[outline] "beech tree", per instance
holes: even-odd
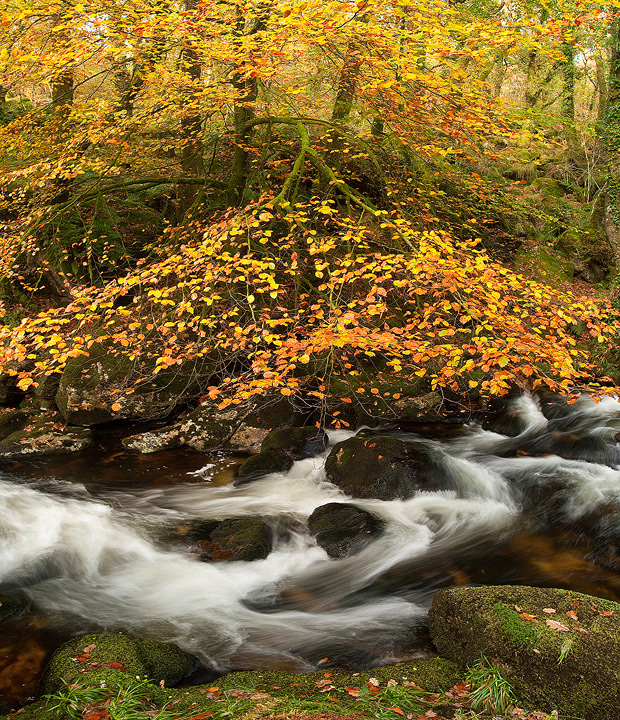
[[[514,383],[570,391],[576,386],[593,387],[592,341],[602,349],[615,338],[617,318],[608,303],[530,282],[492,259],[477,239],[487,221],[518,209],[509,191],[486,182],[473,168],[518,130],[518,116],[492,87],[488,60],[543,55],[560,63],[569,28],[600,16],[600,6],[585,4],[547,21],[525,6],[513,20],[499,10],[484,17],[466,6],[437,0],[277,1],[166,0],[90,3],[9,0],[0,21],[0,83],[9,99],[30,94],[35,107],[0,128],[3,175],[2,273],[8,288],[47,305],[0,329],[0,367],[25,389],[98,344],[137,363],[147,375],[203,357],[234,357],[234,373],[220,375],[208,394],[224,405],[270,390],[325,398],[336,393],[348,401],[354,393],[398,399],[398,386],[449,387],[456,391],[502,394]]]

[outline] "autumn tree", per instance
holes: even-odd
[[[14,96],[50,87],[46,100],[2,128],[3,203],[10,217],[2,226],[2,260],[5,283],[55,305],[1,330],[1,368],[17,375],[23,389],[100,344],[142,367],[143,377],[202,359],[214,359],[210,395],[225,405],[270,390],[324,400],[368,394],[370,403],[397,402],[405,388],[448,387],[457,392],[502,394],[513,384],[568,390],[593,381],[590,341],[602,346],[616,333],[615,316],[603,301],[579,298],[532,283],[491,259],[478,240],[487,224],[518,210],[507,187],[493,186],[472,169],[495,158],[496,146],[512,137],[520,118],[492,87],[490,63],[546,53],[558,59],[571,25],[593,12],[588,6],[547,22],[525,6],[516,18],[474,11],[466,5],[414,0],[335,2],[279,0],[232,4],[203,0],[81,4],[10,0],[1,22],[0,83]],[[153,234],[143,233],[148,217],[156,222]],[[58,107],[63,107],[63,131],[58,133]]]

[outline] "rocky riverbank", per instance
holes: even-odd
[[[325,670],[302,674],[261,670],[231,673],[204,684],[174,689],[174,685],[193,676],[199,662],[173,645],[125,635],[82,635],[57,650],[41,679],[41,699],[16,711],[22,720],[60,717],[56,711],[62,698],[73,692],[74,716],[102,720],[111,718],[105,696],[132,691],[139,684],[145,719],[165,709],[180,718],[267,718],[318,717],[440,718],[491,717],[532,718],[561,717],[615,720],[620,717],[618,695],[620,684],[620,604],[571,591],[514,586],[443,589],[436,594],[430,613],[430,634],[440,655],[354,672],[326,666]],[[503,689],[508,706],[497,707],[501,693],[481,703],[484,693],[475,691],[485,684]],[[96,688],[102,697],[89,698],[83,688]]]

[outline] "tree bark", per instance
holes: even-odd
[[[608,241],[613,249],[617,266],[620,261],[620,112],[620,18],[615,18],[611,28],[611,58],[609,74],[607,85],[607,100],[602,123],[602,137],[607,158],[606,165],[605,205],[603,225]]]
[[[200,176],[204,175],[203,154],[204,145],[202,134],[203,118],[199,111],[192,106],[193,91],[190,95],[190,111],[183,114],[181,118],[181,130],[183,142],[181,156],[181,166],[184,176]],[[197,86],[201,77],[202,67],[198,53],[195,48],[188,44],[181,51],[180,63],[181,67],[187,75],[190,85]],[[199,186],[183,184],[178,188],[179,210],[184,214],[191,206],[199,191]],[[185,8],[188,12],[196,9],[198,5],[197,0],[185,0]]]

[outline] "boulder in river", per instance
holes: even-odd
[[[328,456],[325,466],[326,478],[348,495],[355,498],[371,498],[384,500],[403,499],[410,498],[417,490],[435,490],[441,488],[442,473],[432,460],[428,451],[420,443],[406,443],[398,438],[386,435],[356,436],[335,445]]]
[[[261,396],[256,403],[256,407],[246,414],[238,427],[226,443],[226,447],[239,452],[256,453],[260,451],[262,443],[271,432],[278,429],[295,427],[303,424],[308,417],[309,410],[304,411],[299,408],[288,398],[278,393]]]
[[[325,432],[312,426],[297,428],[283,428],[272,431],[264,439],[261,448],[261,452],[251,457],[239,468],[235,482],[237,486],[260,478],[267,474],[287,472],[292,466],[295,461],[312,457],[321,454],[328,447],[328,438]]]
[[[291,469],[294,461],[287,453],[281,450],[267,450],[247,459],[238,470],[234,485],[239,486],[251,482],[271,473],[284,473]]]
[[[586,720],[617,720],[620,716],[620,604],[567,590],[518,586],[492,586],[441,590],[436,594],[429,614],[432,639],[441,655],[464,665],[472,665],[482,657],[498,668],[514,688],[520,704],[550,712],[556,709],[560,716],[580,717]]]
[[[313,426],[306,427],[290,427],[278,429],[271,432],[265,437],[261,447],[261,452],[272,450],[284,451],[295,461],[313,457],[321,454],[327,449],[329,441],[326,433]]]
[[[311,534],[315,536],[318,545],[324,549],[330,557],[341,558],[354,554],[362,550],[376,537],[382,532],[384,524],[380,519],[368,512],[351,504],[334,502],[323,505],[315,509],[308,519],[308,526]]]
[[[252,518],[242,518],[240,519],[229,519],[218,523],[214,529],[210,531],[208,540],[203,540],[198,543],[201,552],[201,559],[213,561],[235,560],[240,561],[249,561],[266,558],[271,551],[273,542],[273,533],[271,529],[265,522]]]

